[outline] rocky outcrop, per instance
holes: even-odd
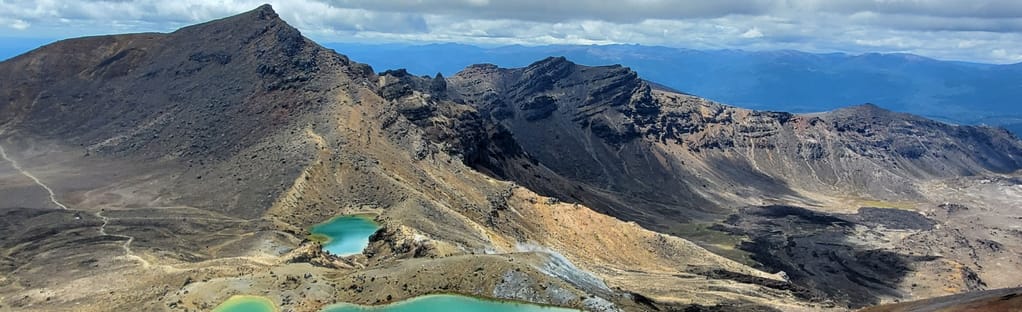
[[[486,116],[499,120],[506,120],[512,118],[533,122],[549,118],[556,112],[599,137],[613,144],[621,144],[638,137],[637,126],[652,121],[647,116],[654,115],[659,107],[653,103],[649,85],[640,79],[635,72],[620,66],[594,67],[579,66],[562,57],[551,57],[520,69],[501,69],[490,66],[470,67],[453,78],[452,96],[476,107]],[[496,79],[500,82],[496,84],[478,82],[478,79]],[[503,85],[501,89],[494,89],[493,85]],[[472,75],[484,76],[478,78]]]
[[[345,259],[332,255],[324,251],[321,243],[309,241],[305,241],[297,248],[296,248],[283,257],[283,263],[307,263],[321,267],[335,269],[352,269],[356,267],[364,267],[364,264],[345,260]]]

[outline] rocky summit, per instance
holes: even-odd
[[[58,41],[0,64],[0,311],[207,311],[237,295],[260,296],[285,311],[318,311],[332,304],[380,305],[432,294],[456,294],[596,311],[843,311],[904,301],[941,297],[915,303],[877,307],[881,311],[1011,300],[1022,278],[1022,210],[1022,141],[1003,129],[946,124],[866,104],[812,115],[757,111],[728,106],[660,86],[621,66],[583,66],[555,56],[518,69],[475,64],[452,76],[417,76],[399,68],[380,72],[312,42],[265,5],[252,11],[171,32],[91,37]],[[310,232],[312,227],[345,214],[363,216],[380,226],[361,253],[341,257],[324,250],[324,238]]]

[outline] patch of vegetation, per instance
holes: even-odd
[[[669,234],[687,239],[714,253],[746,265],[751,265],[756,263],[751,258],[751,254],[738,248],[742,243],[748,241],[748,237],[744,235],[739,235],[717,230],[712,228],[713,223],[687,223],[680,224],[671,228]]]

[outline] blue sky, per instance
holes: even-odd
[[[999,63],[1022,63],[1022,0],[941,1],[937,0],[719,0],[712,1],[616,0],[571,1],[551,0],[282,0],[269,1],[283,18],[310,37],[321,42],[408,43],[454,42],[481,45],[527,44],[640,44],[702,49],[730,49],[763,50],[793,49],[814,52],[903,52],[943,59]],[[248,11],[267,1],[226,0],[102,0],[70,1],[48,0],[0,0],[0,37],[56,39],[89,35],[150,31],[167,32],[186,25]]]

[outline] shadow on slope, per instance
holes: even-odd
[[[739,247],[753,254],[752,259],[760,263],[762,269],[773,272],[784,271],[792,283],[815,291],[822,296],[854,309],[877,304],[882,297],[902,297],[899,285],[911,271],[914,263],[938,260],[932,256],[910,256],[854,243],[858,228],[882,226],[890,228],[921,230],[932,228],[933,222],[917,213],[892,209],[864,208],[856,214],[841,215],[816,212],[804,208],[774,205],[776,206],[749,207],[729,217],[725,223],[715,226],[716,229],[747,236],[751,239]]]

